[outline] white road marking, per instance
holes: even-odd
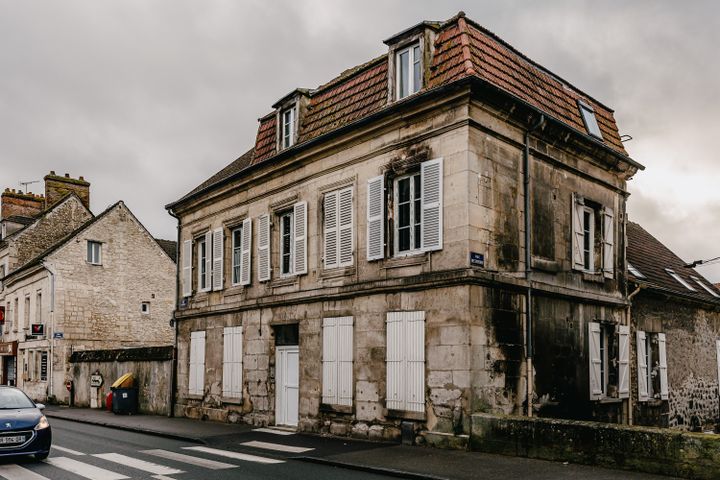
[[[159,457],[179,462],[214,470],[236,468],[237,465],[221,462],[170,451],[159,449],[153,450],[145,450],[140,452],[142,453]]]
[[[177,480],[170,477],[169,477],[162,475],[153,475],[152,478],[158,480]]]
[[[122,480],[130,478],[118,473],[107,470],[66,457],[51,457],[46,460],[47,463],[53,466],[92,480]]]
[[[114,453],[108,453],[104,454],[95,454],[92,456],[105,460],[127,466],[128,467],[144,471],[152,474],[161,475],[171,475],[184,473],[184,471],[169,467],[146,461],[120,454]]]
[[[236,452],[217,449],[199,446],[193,447],[183,447],[183,449],[196,451],[235,459],[266,464],[273,464],[286,463],[282,460],[274,459],[252,455]]]
[[[294,453],[301,453],[309,451],[314,450],[314,448],[299,447],[259,441],[250,441],[242,443],[240,445],[256,448],[276,451]]]
[[[6,465],[0,465],[0,476],[7,480],[49,480],[48,478],[14,464],[8,464]]]
[[[69,448],[63,447],[56,445],[52,445],[52,448],[65,453],[78,456],[82,456],[86,455],[85,453],[74,450]]]
[[[296,433],[293,431],[283,430],[279,429],[267,428],[258,428],[252,430],[256,432],[268,433],[278,435],[288,436],[289,435],[293,435]]]

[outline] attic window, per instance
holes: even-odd
[[[681,277],[673,270],[668,268],[665,268],[666,272],[677,281],[691,291],[696,292],[697,290]]]
[[[716,298],[720,298],[720,294],[719,294],[715,291],[712,289],[698,278],[694,276],[689,277],[694,281],[710,294]]]
[[[631,264],[628,261],[627,266],[628,270],[631,274],[637,278],[647,278],[642,273]]]
[[[420,44],[416,43],[405,48],[398,50],[395,55],[396,95],[396,99],[399,100],[419,91],[422,86],[422,62]]]
[[[589,134],[601,140],[603,139],[595,114],[593,107],[579,100],[578,105],[586,128]]]
[[[297,112],[297,106],[292,106],[282,111],[280,116],[281,124],[281,134],[280,139],[281,149],[285,149],[294,145],[296,136]]]

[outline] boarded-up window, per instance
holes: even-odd
[[[236,326],[234,327],[225,327],[223,334],[223,342],[224,346],[223,353],[223,397],[237,399],[242,398],[243,352],[242,326]]]
[[[408,312],[388,312],[387,317],[387,340],[386,363],[387,368],[386,387],[386,405],[387,409],[417,412],[424,412],[425,408],[425,311],[410,311]]]
[[[323,318],[323,355],[322,359],[323,369],[323,380],[322,402],[326,404],[352,406],[353,392],[353,317]]]
[[[190,344],[189,375],[189,395],[202,395],[204,391],[205,354],[205,349],[206,331],[196,331],[191,333]]]

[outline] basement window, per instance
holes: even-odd
[[[149,314],[150,312],[150,302],[142,302],[141,305],[141,313],[144,314]]]
[[[578,105],[586,128],[589,134],[601,140],[603,139],[602,134],[597,121],[593,107],[578,99]]]
[[[698,278],[694,276],[689,277],[694,281],[711,295],[716,298],[720,298],[720,294],[719,294]]]
[[[698,291],[697,290],[681,277],[673,270],[666,267],[665,271],[673,278],[678,282],[689,290],[694,292]]]
[[[640,271],[631,264],[628,261],[627,266],[628,270],[631,274],[637,278],[643,278],[641,279],[647,278]]]

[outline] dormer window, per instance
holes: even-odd
[[[601,140],[603,139],[602,134],[597,121],[593,107],[578,99],[578,105],[586,128],[589,134]]]
[[[405,48],[398,50],[395,56],[396,88],[396,99],[401,99],[418,92],[422,86],[422,56],[419,42]]]
[[[294,145],[296,136],[297,112],[297,108],[294,104],[293,106],[283,110],[281,113],[281,133],[280,140],[282,149],[288,148]]]

